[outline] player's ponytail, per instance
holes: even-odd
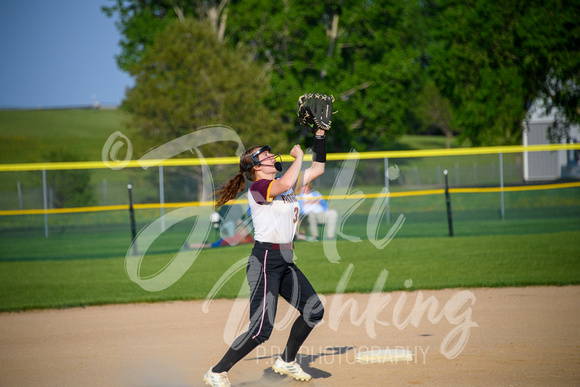
[[[244,152],[244,154],[240,157],[239,172],[224,185],[214,192],[214,195],[217,195],[216,204],[217,209],[229,201],[235,199],[237,194],[245,190],[246,186],[244,175],[247,172],[251,181],[255,180],[255,172],[253,168],[247,170],[246,166],[251,164],[251,154],[260,147],[251,147]]]
[[[214,192],[217,196],[216,203],[216,208],[220,207],[229,201],[235,198],[238,193],[243,191],[246,185],[244,176],[243,172],[239,172],[224,185]]]

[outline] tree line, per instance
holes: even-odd
[[[136,86],[127,91],[122,107],[132,115],[128,125],[136,130],[145,147],[155,146],[208,124],[225,124],[235,129],[242,137],[277,146],[303,141],[308,133],[298,126],[295,113],[297,97],[306,92],[332,93],[336,97],[330,151],[385,150],[404,133],[438,132],[475,146],[520,143],[526,115],[535,101],[543,101],[543,110],[556,112],[556,119],[550,130],[553,141],[565,137],[570,124],[580,123],[580,2],[576,0],[519,1],[475,0],[456,1],[448,0],[329,0],[316,2],[300,0],[269,1],[265,0],[111,0],[112,5],[103,7],[103,12],[116,19],[121,35],[121,52],[116,59],[120,68],[134,77]],[[231,144],[215,144],[207,148],[208,154],[223,154]]]

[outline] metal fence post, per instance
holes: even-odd
[[[161,232],[165,232],[165,228],[164,207],[164,181],[163,166],[159,164],[159,186],[160,204],[161,226]]]
[[[103,179],[103,205],[105,205],[106,207],[108,200],[107,184],[107,180],[105,179]]]
[[[499,164],[500,186],[500,193],[501,203],[500,212],[501,220],[505,220],[504,196],[504,188],[503,167],[503,155],[501,151],[499,154]]]
[[[47,238],[49,237],[48,216],[47,210],[48,208],[48,199],[46,171],[45,169],[42,170],[43,184],[43,204],[44,208],[45,228],[45,237]]]
[[[22,190],[21,183],[19,180],[17,183],[18,196],[19,204],[19,209],[22,210],[23,208],[23,203]]]
[[[388,166],[389,168],[388,161],[388,157],[384,157],[385,178],[385,187],[387,196],[386,207],[386,220],[387,224],[390,224],[390,206],[389,185],[389,177]]]
[[[138,253],[138,251],[136,239],[136,224],[133,205],[132,184],[129,184],[128,187],[129,205],[130,221],[132,248],[132,253],[135,257]]]
[[[449,236],[452,237],[454,236],[453,227],[452,212],[451,207],[451,203],[449,189],[448,176],[448,172],[449,171],[445,170],[443,171],[445,178],[445,194],[447,211],[447,215],[449,232]]]

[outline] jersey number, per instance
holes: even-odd
[[[297,223],[299,214],[299,209],[298,207],[294,207],[294,216],[293,223]]]

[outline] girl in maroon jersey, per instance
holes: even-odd
[[[308,280],[293,261],[293,242],[299,215],[299,207],[295,196],[303,186],[310,183],[324,173],[326,158],[326,145],[325,132],[319,129],[314,140],[312,166],[301,173],[302,162],[304,153],[299,145],[294,145],[289,154],[295,159],[285,173],[276,180],[275,175],[282,170],[279,154],[271,154],[269,146],[248,148],[241,157],[238,174],[217,191],[217,208],[235,198],[237,194],[245,190],[245,177],[252,182],[248,195],[254,230],[255,243],[247,264],[247,278],[250,288],[250,325],[248,331],[238,337],[232,344],[218,364],[210,368],[203,380],[211,386],[230,386],[227,372],[238,362],[258,346],[269,338],[272,333],[279,294],[301,313],[293,325],[284,351],[276,360],[272,368],[276,372],[304,381],[310,380],[311,376],[304,371],[296,361],[297,352],[316,324],[322,320],[324,308],[317,294]]]

